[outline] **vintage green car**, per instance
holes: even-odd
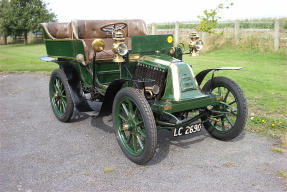
[[[47,53],[47,55],[40,58],[45,61],[56,62],[60,68],[52,72],[49,85],[50,100],[54,114],[61,122],[68,122],[73,117],[74,111],[85,112],[93,110],[93,103],[98,102],[102,103],[99,115],[112,115],[116,138],[124,154],[132,161],[138,164],[143,164],[151,160],[154,155],[157,145],[157,131],[161,129],[170,130],[174,137],[198,132],[204,127],[210,135],[221,140],[231,140],[240,134],[245,125],[247,117],[247,103],[244,94],[239,86],[231,79],[224,77],[214,77],[214,73],[219,70],[238,70],[240,67],[227,67],[207,69],[194,76],[192,66],[182,61],[183,54],[194,54],[194,50],[200,50],[202,46],[201,40],[196,40],[190,44],[190,49],[189,53],[183,53],[182,49],[173,43],[173,35],[149,35],[144,20],[79,20],[66,23],[42,23]],[[200,86],[204,78],[210,71],[213,75],[204,86]]]

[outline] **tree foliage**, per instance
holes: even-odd
[[[7,44],[7,37],[12,33],[12,29],[10,25],[11,23],[11,16],[10,5],[8,0],[1,0],[0,3],[0,34],[4,36],[5,44]]]
[[[4,28],[8,30],[1,30],[0,32],[5,35],[4,32],[9,31],[5,34],[21,35],[23,34],[25,39],[25,43],[27,43],[27,36],[28,32],[33,31],[31,32],[36,32],[40,30],[40,23],[45,22],[53,21],[56,19],[56,15],[48,9],[46,4],[41,0],[1,0],[1,5],[9,7],[6,11],[1,11],[0,29]],[[3,15],[6,17],[2,18],[2,16]]]
[[[198,16],[199,20],[200,18],[200,23],[198,26],[198,30],[202,32],[206,32],[211,33],[215,32],[212,30],[218,25],[218,21],[221,17],[218,14],[221,9],[227,9],[232,6],[233,6],[233,3],[228,0],[227,0],[223,3],[220,3],[215,9],[205,10],[204,10],[203,14],[205,15],[201,16]]]

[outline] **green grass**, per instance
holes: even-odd
[[[33,72],[38,71],[49,71],[47,72],[54,70],[57,66],[57,64],[49,62],[44,62],[39,59],[40,56],[43,56],[47,55],[46,52],[45,48],[43,44],[34,44],[30,45],[26,45],[28,46],[20,45],[1,45],[0,48],[0,72],[4,72],[25,71],[29,71]]]

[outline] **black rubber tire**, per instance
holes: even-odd
[[[214,77],[212,81],[212,86],[211,90],[215,89],[216,87],[223,86],[227,88],[228,88],[235,98],[237,102],[237,113],[236,120],[233,127],[229,130],[228,131],[223,133],[218,131],[217,130],[212,128],[207,122],[203,124],[205,128],[211,136],[220,140],[224,140],[225,141],[230,140],[238,136],[242,131],[246,123],[248,112],[247,106],[247,102],[244,94],[238,84],[237,84],[232,80],[228,78],[224,77]],[[210,89],[211,84],[211,80],[209,80],[204,86],[202,89],[203,92],[207,93]],[[201,119],[204,121],[206,117]]]
[[[151,160],[154,156],[157,144],[157,132],[156,125],[152,110],[145,97],[136,89],[131,87],[127,87],[120,90],[116,95],[114,99],[113,106],[113,113],[112,111],[113,119],[113,123],[116,137],[117,141],[123,152],[126,156],[128,158],[133,162],[140,165],[144,164]],[[125,148],[120,140],[116,126],[115,115],[116,106],[119,101],[122,97],[129,97],[137,106],[141,114],[142,118],[144,122],[145,130],[147,135],[147,139],[145,141],[145,147],[144,151],[141,155],[137,156],[135,156],[129,153]]]
[[[50,78],[49,86],[49,90],[50,102],[54,113],[57,119],[63,122],[69,122],[73,114],[74,110],[74,104],[71,95],[69,87],[67,78],[64,72],[60,69],[57,69],[53,71]],[[54,78],[56,77],[59,78],[62,82],[63,83],[66,95],[67,103],[66,108],[66,112],[62,115],[61,116],[57,114],[54,107],[52,103],[51,92],[50,88]]]

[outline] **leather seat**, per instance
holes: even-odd
[[[96,38],[102,38],[105,43],[105,51],[97,53],[96,57],[98,61],[99,60],[112,60],[114,57],[114,53],[112,50],[113,41],[111,37],[107,32],[104,32],[99,29],[105,25],[118,22],[122,22],[127,24],[127,26],[124,30],[126,34],[126,43],[129,49],[131,49],[131,37],[137,35],[147,35],[148,33],[145,22],[142,20],[79,20],[72,22],[72,25],[74,32],[76,38],[82,40],[85,46],[86,55],[89,61],[93,60],[94,52],[92,46],[92,41]]]
[[[71,26],[71,23],[63,23],[51,22],[49,23],[42,23],[42,25],[51,39],[72,39],[73,37],[72,33],[73,33]]]

